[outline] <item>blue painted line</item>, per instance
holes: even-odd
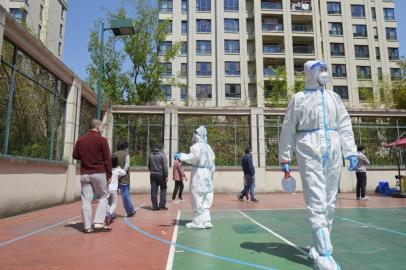
[[[124,218],[125,222],[129,227],[145,236],[161,242],[170,246],[174,246],[188,252],[197,254],[213,258],[232,263],[244,266],[246,266],[258,269],[273,270],[277,270],[274,268],[272,268],[247,262],[234,259],[210,253],[200,250],[172,242],[151,234],[134,225],[128,221],[127,217]]]
[[[44,231],[58,226],[63,224],[80,217],[81,216],[77,216],[72,218],[71,218],[48,226],[26,234],[15,238],[10,240],[6,241],[0,243],[0,247],[3,247],[10,244],[15,242],[26,238],[37,234]]]
[[[361,222],[347,218],[339,216],[336,215],[335,217],[344,221],[351,222],[360,225],[367,226],[374,229],[387,232],[393,233],[401,236],[406,237],[406,233],[400,232],[385,228],[374,225],[369,224]]]

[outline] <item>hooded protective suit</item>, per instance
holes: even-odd
[[[186,224],[186,228],[197,228],[201,229],[214,227],[212,226],[209,208],[211,207],[213,200],[213,176],[215,169],[215,155],[211,147],[207,143],[207,132],[205,127],[203,125],[194,131],[194,144],[191,146],[189,155],[183,153],[175,155],[176,158],[182,161],[193,165],[190,180],[190,188],[191,202],[193,213],[193,219],[191,223]]]
[[[342,155],[347,158],[351,157],[351,168],[353,168],[354,157],[357,155],[352,128],[351,120],[339,96],[332,91],[324,89],[324,85],[328,80],[327,65],[320,61],[309,61],[304,64],[305,78],[305,89],[293,96],[286,112],[280,137],[279,150],[279,158],[281,163],[289,163],[292,159],[292,150],[295,149],[303,187],[304,197],[307,207],[308,216],[311,224],[314,248],[312,249],[315,269],[341,269],[331,255],[333,251],[330,236],[342,167]]]

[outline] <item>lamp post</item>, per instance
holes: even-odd
[[[104,22],[102,22],[100,32],[100,48],[99,57],[98,76],[97,93],[98,97],[97,108],[97,119],[101,119],[101,113],[102,91],[103,68],[104,64],[104,32],[108,30],[112,30],[115,36],[130,35],[134,34],[135,30],[133,26],[133,19],[114,19],[116,20],[111,20],[109,28],[105,28]]]

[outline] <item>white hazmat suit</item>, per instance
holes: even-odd
[[[174,156],[182,162],[185,162],[193,165],[190,180],[190,190],[191,204],[193,212],[193,217],[192,222],[186,224],[186,228],[204,229],[213,227],[211,221],[210,212],[209,210],[213,201],[213,175],[215,171],[215,155],[211,147],[207,143],[207,132],[205,127],[203,125],[194,131],[194,144],[191,146],[189,154],[179,153]]]
[[[304,197],[307,207],[308,216],[312,227],[313,248],[311,254],[315,261],[314,269],[328,270],[340,268],[331,255],[333,251],[330,236],[341,173],[343,155],[351,161],[351,170],[356,165],[354,159],[357,155],[352,128],[351,120],[339,96],[332,91],[324,89],[324,85],[328,80],[327,65],[320,61],[309,61],[304,64],[305,76],[305,89],[293,96],[286,112],[280,137],[279,150],[279,158],[281,163],[289,163],[292,159],[292,150],[295,150],[302,181]]]

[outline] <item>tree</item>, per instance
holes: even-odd
[[[406,109],[406,63],[406,59],[403,58],[398,64],[402,71],[402,78],[400,81],[396,82],[393,83],[393,91],[392,89],[393,95],[394,105],[396,109]]]
[[[279,66],[275,67],[270,67],[269,70],[270,70],[269,81],[265,83],[264,95],[265,97],[267,107],[268,106],[283,107],[287,105],[287,97],[288,91],[287,78],[287,74],[286,70],[284,66]]]

